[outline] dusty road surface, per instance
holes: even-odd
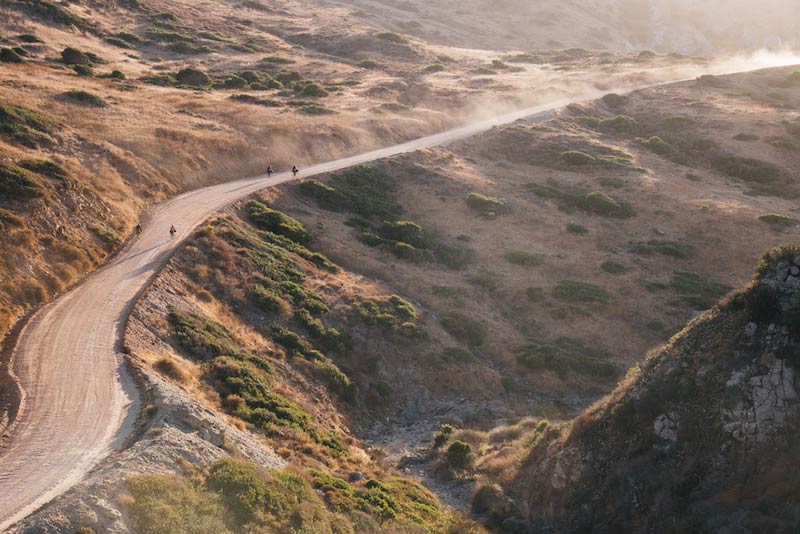
[[[21,400],[16,419],[7,430],[8,438],[0,453],[0,532],[6,529],[78,482],[98,461],[123,444],[131,432],[138,411],[138,395],[119,351],[120,337],[127,314],[137,295],[191,231],[212,214],[234,201],[265,188],[295,179],[290,173],[284,172],[269,177],[257,176],[189,192],[153,207],[143,219],[144,233],[134,238],[115,259],[89,277],[80,285],[36,313],[20,333],[10,364],[11,373],[19,387]],[[551,111],[570,103],[597,98],[608,91],[602,91],[522,110],[388,148],[301,169],[299,179],[465,138],[493,127],[529,117],[533,120],[545,120]],[[171,239],[167,230],[174,223],[178,234]]]

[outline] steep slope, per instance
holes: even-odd
[[[546,431],[533,440],[513,483],[507,488],[518,511],[537,532],[709,532],[732,531],[755,532],[794,532],[797,527],[798,486],[791,467],[798,460],[798,385],[796,377],[800,256],[800,247],[794,245],[774,249],[765,256],[752,284],[700,317],[632,371],[610,395],[567,424]],[[488,488],[479,492],[477,508],[500,522],[503,511],[491,507],[504,501]]]

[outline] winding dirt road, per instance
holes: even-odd
[[[180,243],[200,224],[215,212],[237,200],[265,188],[293,180],[291,173],[279,173],[271,177],[259,176],[222,184],[186,193],[153,207],[143,218],[144,232],[138,236],[111,262],[90,276],[81,284],[36,313],[21,331],[9,365],[12,376],[19,385],[21,402],[6,445],[0,452],[0,532],[5,530],[78,482],[100,460],[122,445],[131,432],[138,412],[138,394],[119,351],[124,322],[135,299]],[[298,178],[330,172],[416,150],[436,146],[471,136],[493,127],[525,118],[544,120],[556,109],[575,102],[597,98],[608,91],[558,101],[504,115],[391,147],[304,168]],[[172,223],[179,230],[171,240],[167,231]]]

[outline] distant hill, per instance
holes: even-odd
[[[575,1],[541,0],[536,2],[517,0],[468,0],[457,2],[409,0],[388,5],[378,0],[356,0],[345,4],[358,7],[358,17],[443,44],[491,49],[565,48],[573,47],[602,48],[621,50],[653,49],[657,51],[715,55],[724,53],[749,52],[763,48],[777,48],[798,45],[800,5],[790,0],[768,0],[758,3],[747,0],[717,0],[702,2],[691,0],[672,0],[657,2],[646,0],[597,0]]]

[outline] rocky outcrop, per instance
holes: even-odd
[[[794,467],[800,459],[800,387],[796,370],[800,360],[800,250],[793,246],[769,252],[751,285],[697,319],[639,367],[609,397],[573,420],[570,430],[552,439],[541,439],[526,460],[510,497],[521,505],[517,511],[531,526],[550,532],[661,532],[665,527],[664,518],[670,518],[669,531],[730,532],[747,525],[741,532],[796,532],[795,508],[800,507],[800,493],[794,480]]]

